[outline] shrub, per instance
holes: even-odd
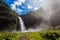
[[[60,40],[60,31],[58,30],[55,31],[51,30],[53,31],[49,31],[37,32],[28,32],[24,33],[26,32],[20,33],[22,32],[18,33],[6,32],[0,32],[0,40]]]
[[[58,31],[54,32],[56,31],[51,32],[53,31],[48,31],[50,32],[45,32],[41,33],[41,37],[42,35],[43,39],[50,40],[58,40],[60,37],[60,32]]]
[[[19,34],[17,33],[11,33],[7,32],[3,32],[1,33],[0,34],[0,40],[18,40],[19,36]]]

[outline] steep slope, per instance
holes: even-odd
[[[18,18],[15,12],[10,9],[9,6],[8,6],[2,1],[0,1],[1,2],[0,5],[0,31],[8,31],[15,30],[17,26],[18,22]]]
[[[27,14],[21,15],[19,16],[22,18],[27,29],[30,28],[34,28],[38,26],[38,24],[39,26],[42,21],[42,17],[39,17],[32,12],[28,12]]]

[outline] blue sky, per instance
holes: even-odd
[[[40,1],[36,0],[2,0],[9,6],[10,6],[11,9],[17,13],[21,15],[21,14],[25,14],[30,11],[38,10],[38,7],[39,9],[42,4],[43,6],[43,3],[47,0],[38,0]]]

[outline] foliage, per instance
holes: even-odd
[[[8,6],[3,2],[1,2],[0,9],[0,31],[11,31],[16,29],[18,22],[18,17],[16,13],[9,8],[9,6]]]
[[[0,40],[17,40],[19,38],[20,34],[16,33],[12,33],[6,32],[0,32]]]
[[[49,30],[47,31],[35,32],[15,32],[17,33],[13,32],[0,32],[0,40],[60,40],[60,30]]]
[[[43,40],[41,36],[38,32],[28,32],[30,33],[26,33],[26,37],[27,35],[26,40]]]
[[[49,32],[51,31],[47,32],[44,32],[41,34],[44,39],[49,40],[58,40],[60,37],[60,33],[56,31],[51,32],[53,31]]]

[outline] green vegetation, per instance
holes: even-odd
[[[47,31],[41,32],[42,38],[46,40],[60,40],[60,31],[58,30],[51,30]]]
[[[18,17],[16,13],[10,9],[8,5],[7,5],[2,1],[1,0],[0,7],[0,31],[11,31],[16,30],[16,29],[18,22]]]
[[[17,33],[11,32],[0,32],[0,40],[60,40],[60,30],[48,30],[48,31],[36,32],[19,32],[21,33],[15,32]]]
[[[20,35],[19,33],[15,33],[5,32],[0,32],[0,40],[18,40],[18,39]]]

